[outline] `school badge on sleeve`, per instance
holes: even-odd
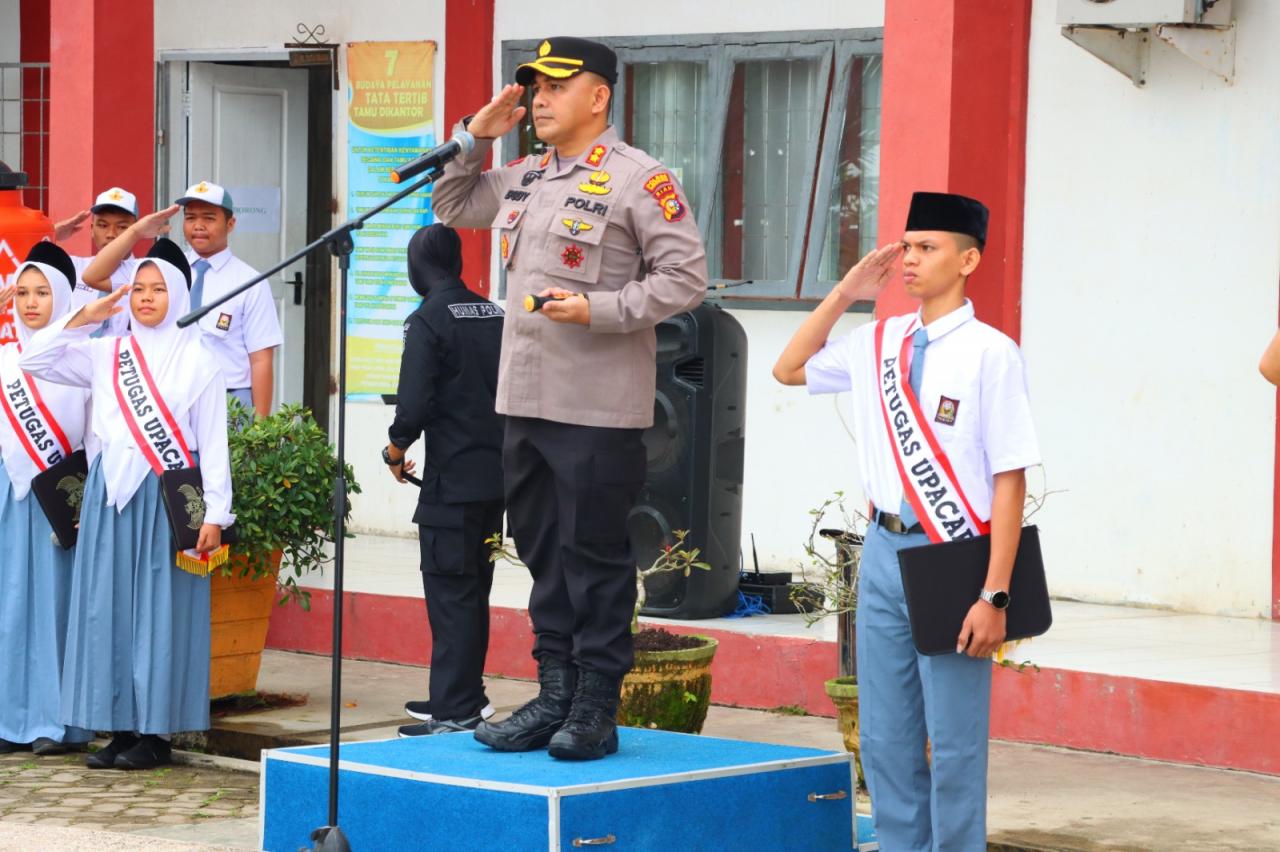
[[[947,425],[955,425],[959,403],[960,401],[943,396],[941,397],[935,418],[935,422]]]

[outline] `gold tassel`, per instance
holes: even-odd
[[[1024,643],[1030,641],[1029,639],[1023,639],[1003,643],[997,650],[995,654],[995,661],[999,664],[1004,664],[1014,650]]]
[[[229,545],[223,545],[211,553],[193,556],[186,551],[181,551],[176,554],[176,567],[184,571],[201,577],[206,576],[227,562],[229,558]]]

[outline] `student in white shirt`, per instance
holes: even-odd
[[[138,204],[134,194],[120,187],[111,187],[98,195],[93,206],[64,221],[55,224],[54,241],[62,243],[81,230],[85,222],[89,222],[91,239],[95,255],[126,231],[138,218]],[[93,256],[70,256],[77,276],[71,307],[75,311],[114,288],[129,283],[138,260],[128,253],[108,278],[90,283],[83,278],[93,260]],[[128,322],[127,312],[122,312],[103,324],[98,336],[119,336],[127,332]]]
[[[980,202],[953,194],[915,193],[902,241],[870,253],[851,269],[797,331],[777,361],[773,375],[785,385],[807,385],[811,394],[850,391],[863,485],[873,516],[861,558],[856,623],[862,757],[881,848],[895,850],[984,849],[992,655],[1004,641],[1009,582],[1021,531],[1026,468],[1040,463],[1021,355],[1013,340],[976,319],[964,283],[980,264],[989,214]],[[902,549],[990,533],[991,555],[983,594],[972,606],[957,639],[957,654],[920,656],[912,641],[896,553]],[[841,339],[827,340],[835,323],[854,302],[877,298],[901,258],[907,292],[922,302],[919,312],[866,324]],[[932,763],[926,762],[926,737],[932,744]]]
[[[273,391],[273,371],[274,351],[283,341],[277,310],[268,283],[263,281],[201,318],[200,326],[217,357],[230,394],[262,416],[269,415]],[[177,203],[183,206],[184,237],[191,248],[186,255],[193,269],[192,308],[208,303],[258,275],[257,271],[236,257],[227,246],[235,225],[233,200],[223,187],[203,181],[190,187]]]
[[[204,305],[258,275],[257,271],[234,256],[227,244],[235,226],[234,207],[230,195],[218,185],[202,181],[190,188],[173,206],[140,219],[100,253],[85,275],[100,280],[106,278],[129,253],[138,239],[153,238],[166,228],[168,219],[182,208],[184,237],[192,249],[185,254],[193,272],[191,307]],[[274,348],[283,343],[279,320],[268,282],[263,281],[203,317],[199,324],[223,374],[229,394],[262,416],[269,415],[273,391]]]

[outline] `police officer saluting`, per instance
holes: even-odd
[[[502,529],[502,418],[494,409],[503,318],[501,308],[467,289],[462,279],[461,243],[455,231],[437,223],[415,233],[408,246],[409,281],[424,301],[405,323],[405,346],[401,365],[396,412],[383,458],[398,481],[413,470],[413,461],[405,462],[404,451],[425,433],[425,461],[415,522],[419,525],[422,573],[433,643],[430,671],[430,701],[408,701],[405,711],[423,722],[399,728],[401,737],[474,729],[493,710],[486,699],[482,677],[489,636],[489,597],[494,571],[485,539]]]
[[[707,286],[706,250],[675,174],[647,154],[620,141],[608,120],[618,62],[607,46],[577,37],[542,41],[534,58],[517,69],[515,82],[463,124],[478,140],[473,152],[449,164],[434,190],[433,205],[441,221],[454,226],[499,228],[499,252],[507,273],[508,305],[498,383],[497,410],[508,415],[504,444],[505,490],[509,524],[520,556],[535,580],[530,599],[540,694],[501,723],[481,722],[475,738],[497,750],[520,751],[545,747],[558,759],[595,759],[617,750],[616,713],[622,679],[634,662],[630,622],[636,596],[636,567],[628,541],[627,518],[645,478],[646,456],[640,433],[652,423],[655,382],[655,324],[701,303]],[[553,147],[500,168],[480,171],[492,140],[510,131],[526,114],[520,98],[530,88],[533,126],[540,140]]]

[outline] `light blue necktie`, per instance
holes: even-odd
[[[190,306],[192,310],[202,307],[203,290],[205,274],[210,267],[209,262],[202,258],[196,261],[192,266],[196,273],[195,279],[190,290]]]
[[[912,357],[909,373],[909,385],[914,395],[919,399],[920,390],[924,364],[925,351],[929,341],[927,330],[922,327],[913,334],[913,342]],[[899,514],[905,527],[909,528],[918,522],[918,517],[909,502],[904,495]]]

